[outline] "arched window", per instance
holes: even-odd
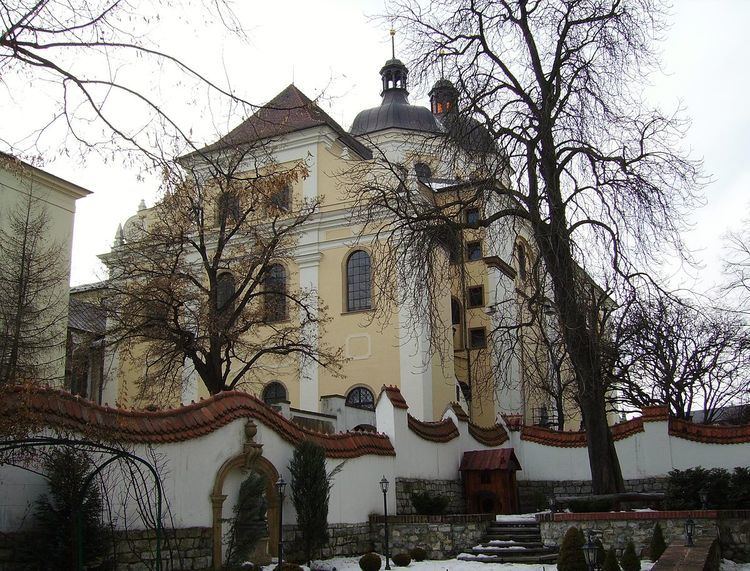
[[[218,276],[217,283],[217,310],[223,310],[227,306],[235,292],[235,281],[233,275],[227,271]]]
[[[287,315],[287,305],[286,301],[287,281],[285,268],[280,264],[274,264],[268,268],[264,281],[264,295],[265,315],[266,321],[280,321],[286,319]]]
[[[460,302],[456,298],[452,297],[451,302],[452,325],[457,326],[462,323],[462,311]]]
[[[458,299],[451,297],[451,312],[453,336],[454,349],[463,349],[463,336],[464,334],[462,325],[463,319],[463,312],[461,304]]]
[[[527,258],[526,251],[522,243],[517,243],[516,247],[517,251],[518,272],[521,280],[525,282],[527,275]]]
[[[267,404],[272,405],[287,400],[287,395],[285,387],[280,383],[276,381],[273,381],[264,388],[262,395],[262,400]]]
[[[346,267],[346,285],[347,289],[346,294],[347,299],[346,303],[347,311],[354,311],[371,309],[371,259],[368,253],[361,250],[357,250],[351,254],[347,260]]]
[[[374,402],[374,396],[371,390],[364,387],[355,387],[347,394],[346,401],[346,406],[367,410],[374,410],[375,407]]]

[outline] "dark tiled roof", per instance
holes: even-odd
[[[43,425],[77,432],[89,437],[110,441],[141,443],[165,443],[185,441],[206,435],[240,418],[253,418],[271,429],[290,444],[295,445],[304,440],[311,440],[324,448],[329,458],[349,458],[367,455],[396,455],[391,442],[386,435],[360,432],[355,433],[323,434],[301,427],[286,419],[259,399],[244,392],[228,391],[186,406],[160,411],[127,410],[100,406],[64,391],[45,389],[16,391],[8,390],[0,404],[0,415],[9,416],[19,409],[37,417]]]
[[[410,430],[423,439],[434,442],[447,442],[455,438],[459,437],[459,432],[453,421],[449,418],[435,422],[427,422],[421,421],[410,415],[407,415],[408,419],[408,426]]]
[[[68,327],[70,328],[100,336],[105,335],[106,323],[106,313],[103,307],[93,304],[72,297],[69,299],[68,318]]]
[[[464,471],[503,470],[508,471],[520,470],[521,467],[512,448],[504,448],[500,449],[475,451],[468,451],[463,454],[459,470]]]
[[[499,446],[509,439],[508,435],[504,428],[499,424],[489,427],[483,427],[469,422],[469,432],[476,441],[487,446]]]
[[[254,114],[216,142],[201,149],[203,153],[226,149],[315,127],[327,126],[336,132],[342,142],[363,158],[372,158],[372,152],[348,133],[333,119],[296,87],[292,84],[288,86]]]

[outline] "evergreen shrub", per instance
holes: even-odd
[[[411,562],[411,558],[410,554],[405,552],[394,554],[391,559],[396,566],[401,567],[407,567]]]
[[[617,560],[616,555],[614,548],[610,548],[607,552],[602,569],[602,571],[620,571],[620,567]]]
[[[585,543],[585,539],[582,531],[575,527],[571,527],[566,532],[560,547],[557,566],[558,571],[588,571],[583,551],[583,547]]]
[[[438,494],[433,495],[428,492],[416,492],[411,495],[411,502],[418,515],[442,515],[445,511],[450,500],[446,497]]]
[[[97,481],[90,483],[81,501],[82,486],[93,468],[91,460],[85,453],[66,448],[51,451],[42,464],[48,480],[49,491],[35,502],[33,531],[28,537],[28,543],[22,547],[25,557],[34,562],[34,569],[75,569],[77,556],[75,539],[76,533],[77,509],[80,504],[80,536],[82,540],[83,567],[93,566],[104,556],[107,546],[106,529],[101,521],[102,501]]]
[[[623,571],[640,571],[641,567],[640,560],[636,553],[634,544],[631,539],[627,544],[620,563]]]
[[[362,556],[359,560],[359,566],[362,571],[379,571],[382,564],[381,559],[379,555],[375,553],[369,553]]]
[[[302,441],[295,449],[290,464],[292,501],[297,513],[297,525],[301,535],[301,547],[307,562],[311,561],[313,552],[324,546],[328,541],[328,525],[327,521],[330,491],[330,484],[325,468],[325,453],[322,447],[310,441]]]
[[[411,558],[415,561],[419,562],[423,561],[427,559],[427,554],[426,550],[420,547],[416,547],[410,550]]]
[[[655,562],[659,559],[666,549],[666,544],[662,529],[659,522],[657,522],[653,529],[651,541],[649,547],[649,556],[651,560]]]

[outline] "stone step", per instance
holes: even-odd
[[[481,554],[500,556],[530,555],[543,555],[556,554],[555,550],[543,546],[526,548],[519,546],[515,547],[511,546],[505,547],[484,546],[480,547],[475,547],[465,552],[476,555]]]
[[[512,526],[495,526],[489,525],[487,531],[491,532],[514,533],[523,534],[530,533],[534,533],[539,531],[539,526],[510,527]]]
[[[556,563],[557,559],[557,553],[551,553],[553,554],[541,555],[513,555],[491,556],[487,555],[481,556],[476,556],[469,554],[460,554],[458,557],[459,560],[470,561],[474,561],[486,563]]]
[[[544,544],[540,541],[511,540],[492,540],[481,543],[481,545],[485,546],[498,547],[527,547],[529,548],[544,547]]]
[[[530,542],[535,541],[541,541],[541,536],[538,530],[536,533],[532,534],[519,535],[519,534],[491,533],[486,533],[483,538],[483,540],[488,541],[492,540],[505,541],[509,541],[513,540]]]

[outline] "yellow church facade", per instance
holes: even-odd
[[[442,79],[431,92],[432,109],[408,104],[406,86],[407,68],[394,58],[381,69],[383,82],[382,105],[361,112],[347,132],[292,84],[266,105],[269,110],[288,112],[274,129],[259,123],[257,113],[204,152],[220,152],[223,147],[243,144],[243,138],[263,138],[275,165],[285,168],[304,165],[305,175],[290,185],[290,202],[319,201],[319,210],[299,228],[293,256],[279,264],[285,287],[318,292],[312,310],[324,313],[328,320],[308,332],[321,344],[341,350],[340,370],[334,371],[297,356],[270,359],[241,386],[301,423],[317,428],[339,430],[374,427],[374,403],[382,385],[397,385],[409,405],[409,413],[423,421],[439,420],[451,402],[460,402],[476,424],[492,425],[501,414],[520,415],[529,424],[535,416],[532,410],[547,406],[546,397],[526,388],[533,385],[529,368],[523,366],[523,349],[509,359],[492,345],[498,309],[521,313],[523,298],[526,260],[519,259],[519,244],[525,244],[522,256],[533,256],[521,229],[497,233],[477,228],[462,231],[452,251],[446,250],[447,267],[444,287],[435,288],[437,320],[418,314],[405,303],[383,307],[383,283],[378,274],[384,252],[376,227],[364,226],[356,216],[351,173],[373,162],[373,150],[392,164],[401,164],[412,184],[438,201],[462,191],[466,184],[451,179],[452,171],[441,163],[440,150],[434,143],[446,129],[441,117],[454,102],[450,84]],[[101,401],[133,406],[174,405],[209,395],[196,373],[186,366],[182,391],[163,403],[140,402],[134,397],[141,372],[137,359],[124,359],[116,346],[108,347]],[[137,220],[148,218],[152,210],[144,207],[126,223],[120,239]],[[481,214],[471,208],[456,215],[471,218]],[[112,252],[101,257],[106,262],[117,254],[117,240]],[[434,330],[437,322],[445,325],[441,331]],[[436,338],[442,350],[435,350]]]

